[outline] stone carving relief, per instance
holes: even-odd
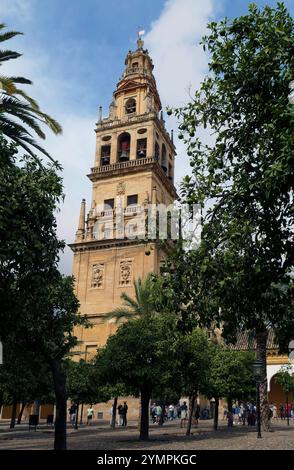
[[[132,284],[132,261],[130,260],[124,260],[120,262],[120,271],[119,282],[120,286],[127,286]]]
[[[117,195],[124,195],[126,190],[126,186],[125,182],[119,182],[117,185]]]
[[[97,263],[93,265],[92,270],[91,288],[97,288],[97,289],[105,287],[104,286],[104,275],[105,267],[104,263]]]

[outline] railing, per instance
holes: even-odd
[[[144,158],[133,160],[129,160],[125,162],[118,162],[113,164],[94,167],[91,168],[91,173],[102,173],[115,170],[133,167],[150,164],[151,163],[156,162],[155,158],[153,157],[147,157],[149,158]]]
[[[143,209],[144,208],[140,205],[133,205],[135,206],[130,206],[125,208],[125,214],[128,214],[141,213]]]
[[[135,113],[130,115],[126,115],[120,119],[116,118],[114,119],[109,117],[97,122],[97,128],[109,129],[110,128],[120,126],[124,126],[126,122],[132,123],[133,122],[142,122],[146,121],[146,117],[148,114],[148,118],[153,116],[153,118],[157,116],[157,113],[153,112],[148,112],[150,113],[145,113],[139,115]]]
[[[125,75],[140,73],[141,74],[147,74],[147,69],[142,67],[128,67],[125,72]]]

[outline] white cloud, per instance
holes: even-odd
[[[191,97],[202,81],[207,70],[207,57],[199,43],[202,37],[206,32],[206,25],[215,14],[221,2],[214,0],[168,0],[160,16],[152,25],[151,29],[145,37],[145,43],[149,50],[155,66],[154,71],[163,107],[168,106],[176,107],[182,106],[189,101]],[[176,171],[176,181],[179,182],[184,175],[191,172],[183,143],[177,139],[177,123],[175,118],[168,118],[166,127],[175,129],[175,144],[177,148]]]
[[[24,21],[29,21],[32,17],[33,5],[31,0],[1,0],[0,9],[1,21],[6,21],[11,18],[20,18]]]

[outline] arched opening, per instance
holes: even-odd
[[[161,166],[164,172],[167,173],[167,161],[166,152],[166,148],[165,144],[162,144],[161,161]]]
[[[154,153],[156,162],[157,161],[159,161],[160,154],[160,150],[158,142],[155,142],[155,151]]]
[[[137,142],[137,159],[145,158],[147,154],[147,138],[142,138],[144,139],[138,139]]]
[[[128,161],[130,157],[130,147],[131,137],[129,133],[125,132],[119,136],[118,141],[118,161],[121,162]]]
[[[287,398],[285,393],[280,385],[275,382],[276,375],[275,375],[271,378],[270,383],[270,388],[268,394],[268,401],[270,405],[276,405],[277,407],[279,417],[280,415],[280,405],[282,404],[285,409],[286,405],[286,400]],[[292,393],[289,393],[288,400],[289,403],[292,403],[293,399],[294,398]]]
[[[125,110],[126,114],[131,114],[136,112],[136,100],[133,98],[129,98],[126,102],[125,106]]]
[[[101,166],[109,165],[110,161],[111,145],[105,145],[101,146]]]

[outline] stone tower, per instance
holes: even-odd
[[[144,278],[148,272],[158,273],[163,254],[155,240],[147,242],[136,236],[129,236],[131,232],[139,234],[136,218],[146,211],[148,203],[169,205],[176,199],[176,191],[174,185],[174,165],[175,149],[172,139],[166,130],[161,109],[161,104],[153,74],[153,64],[140,36],[137,42],[137,51],[127,53],[124,72],[117,85],[109,109],[109,116],[103,119],[101,107],[96,128],[96,144],[95,163],[88,176],[93,186],[90,209],[86,217],[86,200],[82,201],[75,242],[70,245],[74,254],[73,273],[76,280],[76,292],[81,305],[81,313],[86,315],[94,326],[90,329],[79,328],[76,333],[81,343],[79,347],[83,358],[89,359],[117,327],[112,320],[105,320],[103,316],[121,304],[120,294],[125,291],[132,296],[133,290],[133,280],[139,277]],[[118,209],[124,215],[123,226],[116,216]]]

